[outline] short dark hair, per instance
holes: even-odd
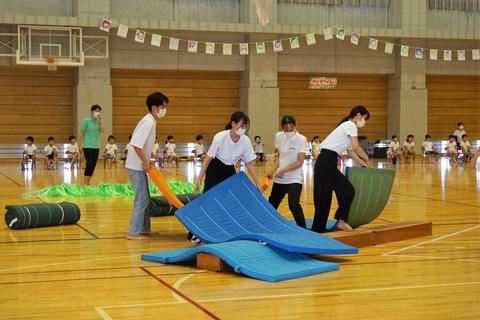
[[[155,106],[161,106],[169,103],[169,101],[168,97],[163,94],[159,92],[155,92],[147,96],[146,101],[147,106],[149,111],[152,111],[152,107]]]
[[[257,135],[257,136],[254,137],[254,140],[258,139],[257,138],[261,140],[261,137]]]
[[[316,136],[313,136],[312,141],[313,141],[320,138],[318,135],[314,135]]]
[[[428,134],[425,135],[425,140],[430,138],[432,137]]]
[[[100,110],[102,110],[101,106],[97,105],[99,104],[96,104],[92,105],[92,106],[90,110],[92,112],[98,110],[102,111]]]
[[[34,142],[34,138],[31,136],[27,136],[26,139],[26,141],[29,141]]]
[[[398,138],[398,136],[396,135],[392,135],[391,139],[393,140],[394,138]]]
[[[457,126],[464,125],[464,123],[463,122],[459,122],[457,125]]]
[[[462,138],[467,137],[467,134],[463,134],[462,137]]]
[[[282,118],[281,123],[282,127],[287,126],[285,125],[292,124],[294,126],[296,126],[296,121],[295,117],[290,115],[287,115]]]
[[[226,124],[225,129],[225,130],[229,130],[232,129],[232,122],[236,123],[240,123],[241,122],[248,127],[250,125],[250,121],[248,115],[243,112],[239,111],[238,111],[234,113],[233,113],[230,118],[230,122]]]
[[[73,139],[76,139],[76,136],[74,135],[70,135],[68,139],[69,141]]]
[[[454,138],[454,135],[449,135],[448,139]]]
[[[114,139],[115,141],[115,137],[113,135],[109,135],[107,139],[107,140]]]
[[[53,141],[56,139],[54,137],[50,136],[49,138],[48,136],[48,141]]]
[[[174,139],[174,136],[172,135],[168,135],[167,138],[167,140]]]
[[[201,135],[197,135],[196,137],[196,141],[202,140],[205,138]]]
[[[414,138],[414,135],[412,134],[408,134],[407,137],[407,139],[411,137]]]

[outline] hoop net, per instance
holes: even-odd
[[[48,55],[43,57],[45,58],[44,59],[47,64],[48,70],[51,71],[57,71],[57,66],[59,59],[59,57],[58,56]]]
[[[260,23],[262,26],[266,26],[269,22],[269,18],[268,11],[272,0],[255,0],[255,3],[256,13]]]

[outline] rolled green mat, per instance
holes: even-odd
[[[354,168],[349,168],[347,173],[349,181],[351,182],[355,190],[355,194],[353,202],[348,215],[348,224],[355,228],[369,223],[377,218],[381,214],[389,199],[395,176],[395,170],[387,169],[370,168],[368,169],[356,167]]]
[[[150,216],[154,217],[163,216],[173,215],[177,209],[172,205],[170,203],[164,196],[160,196],[156,197],[150,197],[150,204],[148,209],[150,213]],[[181,195],[177,195],[178,199],[184,204],[186,204],[195,199],[196,195],[192,194],[185,194]]]
[[[64,225],[74,224],[80,220],[81,215],[79,207],[75,203],[67,202],[63,202],[59,203],[46,203],[22,205],[6,205],[5,221],[8,227],[12,229],[23,229],[40,227]]]

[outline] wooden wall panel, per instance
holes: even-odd
[[[166,117],[159,122],[157,128],[157,134],[160,144],[164,142],[167,135],[172,134],[178,143],[187,142],[194,142],[196,134],[202,134],[210,142],[214,134],[223,129],[231,114],[239,109],[239,92],[240,72],[233,72],[213,71],[209,72],[201,71],[171,71],[151,70],[111,69],[111,78],[113,89],[113,131],[119,142],[126,142],[138,121],[147,111],[145,100],[147,95],[158,90],[167,95],[170,101]]]
[[[480,139],[480,76],[463,76],[441,75],[429,75],[427,78],[428,100],[428,131],[434,140],[447,140],[449,135],[455,130],[458,122],[464,122],[466,130],[470,140],[476,140]]]
[[[35,139],[35,143],[40,144],[47,143],[48,136],[54,136],[58,143],[67,141],[68,136],[73,132],[73,118],[72,113],[74,73],[74,68],[61,68],[57,71],[48,71],[46,67],[31,67],[16,66],[12,67],[0,67],[0,144],[16,144],[25,143],[25,136],[32,135]]]
[[[278,85],[280,89],[280,118],[285,115],[294,115],[297,120],[299,131],[310,140],[315,135],[319,135],[323,141],[330,131],[334,129],[342,118],[347,115],[352,107],[358,104],[363,104],[371,112],[371,117],[364,128],[359,129],[359,135],[366,136],[368,140],[386,139],[387,132],[388,75],[327,75],[323,74],[320,76],[332,76],[338,78],[338,87],[333,90],[308,90],[308,83],[309,77],[318,75],[307,73],[278,73]]]

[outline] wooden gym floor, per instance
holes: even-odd
[[[152,218],[153,231],[161,231],[161,235],[147,241],[127,241],[125,237],[133,198],[105,198],[74,199],[83,210],[79,225],[13,231],[3,224],[0,228],[0,319],[279,319],[480,319],[480,171],[470,170],[460,165],[451,167],[444,159],[439,164],[399,165],[391,201],[376,224],[393,221],[418,220],[433,220],[433,236],[362,249],[358,255],[327,258],[341,263],[341,269],[335,272],[277,283],[267,283],[236,274],[210,273],[188,266],[163,265],[141,261],[139,254],[187,246],[185,230],[174,217]],[[21,196],[26,191],[64,182],[77,182],[77,172],[68,170],[46,171],[40,168],[34,171],[21,172],[15,164],[0,164],[0,205],[17,204],[41,201],[37,199],[26,199]],[[93,182],[127,182],[126,170],[122,168],[104,170],[100,164],[95,174]],[[190,164],[181,164],[180,169],[165,169],[166,178],[192,181],[199,169]],[[307,183],[302,198],[304,210],[309,217],[313,215],[311,166],[305,166]],[[289,216],[285,202],[279,211]],[[258,167],[258,172],[264,172],[265,167]]]

